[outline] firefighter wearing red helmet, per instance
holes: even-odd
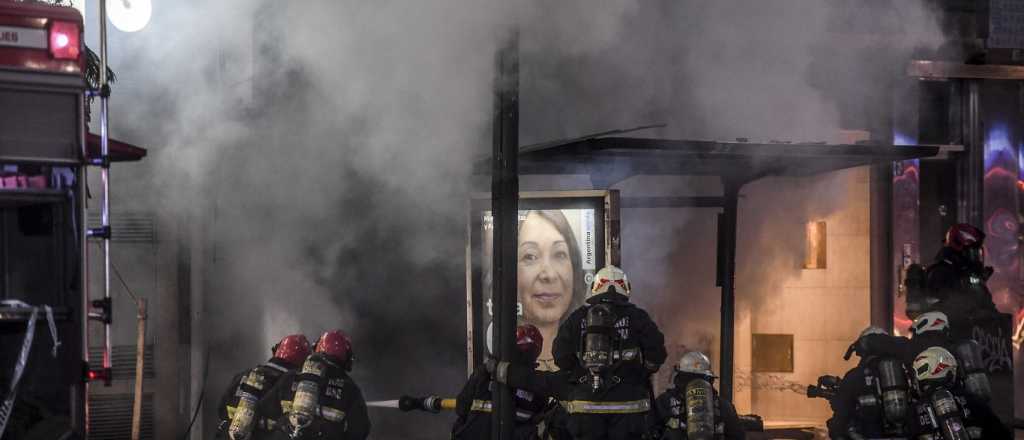
[[[492,391],[493,378],[486,368],[477,368],[473,373],[457,397],[455,410],[458,418],[453,426],[452,440],[473,440],[490,438],[491,433]],[[538,422],[548,403],[548,396],[517,388],[514,392],[515,414],[515,425],[513,437],[518,440],[527,440],[538,439]],[[539,330],[533,325],[525,324],[517,327],[516,336],[516,349],[513,360],[515,365],[532,370],[537,367],[537,359],[543,347],[543,338]],[[487,347],[491,347],[490,340]]]
[[[985,283],[993,272],[992,268],[984,265],[984,232],[969,224],[961,223],[953,226],[947,231],[943,246],[933,263],[925,270],[925,283],[928,294],[933,298],[934,303],[922,311],[937,310],[947,313],[954,327],[967,327],[972,320],[989,316],[998,313]]]
[[[631,288],[625,272],[610,264],[597,273],[585,304],[572,313],[561,325],[553,345],[553,354],[560,371],[551,373],[529,371],[504,363],[494,366],[498,381],[513,386],[546,393],[558,398],[568,414],[567,429],[574,439],[590,440],[597,439],[619,440],[642,438],[648,430],[647,419],[652,403],[651,375],[657,371],[667,358],[663,334],[647,313],[630,302]]]
[[[235,375],[222,397],[218,409],[221,420],[216,438],[243,439],[251,439],[255,440],[267,438],[274,427],[274,420],[259,417],[256,410],[259,400],[270,391],[284,375],[298,368],[310,353],[310,343],[303,334],[288,335],[271,348],[272,356],[266,363]]]
[[[260,413],[276,421],[273,439],[330,439],[365,440],[369,435],[371,427],[364,398],[360,389],[348,374],[352,367],[353,353],[351,341],[341,329],[324,332],[317,342],[314,352],[305,359],[301,368],[283,377],[278,384],[259,404]]]

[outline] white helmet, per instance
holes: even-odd
[[[875,326],[869,326],[860,333],[859,338],[862,338],[866,336],[876,334],[880,334],[889,335],[889,333],[883,329],[879,327]]]
[[[586,299],[605,293],[614,288],[615,292],[629,297],[631,289],[627,276],[622,270],[613,265],[608,265],[598,271],[594,279],[591,290],[587,295]]]
[[[685,354],[681,357],[677,366],[676,367],[676,372],[685,373],[700,375],[708,377],[716,377],[711,370],[711,360],[704,354],[697,351],[692,351]]]
[[[912,366],[917,379],[921,381],[949,380],[955,377],[957,365],[955,358],[949,351],[941,347],[933,346],[921,352],[914,360]]]
[[[935,331],[946,331],[949,327],[949,322],[947,316],[943,312],[935,311],[920,314],[913,322],[910,328],[912,334],[917,335],[928,332]]]

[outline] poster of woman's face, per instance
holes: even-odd
[[[519,217],[517,256],[517,286],[520,322],[536,325],[544,338],[544,344],[539,360],[539,369],[552,370],[556,368],[552,360],[551,346],[561,321],[583,302],[583,298],[596,270],[596,211],[592,209],[520,210]],[[492,219],[489,212],[485,212],[483,222],[484,298],[488,306],[485,326],[489,325],[492,318],[491,303],[490,261],[492,254]]]

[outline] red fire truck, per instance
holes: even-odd
[[[0,302],[0,438],[83,438],[88,436],[90,413],[87,401],[89,382],[110,378],[109,343],[102,359],[88,359],[88,325],[110,326],[109,297],[96,299],[88,293],[88,244],[91,239],[110,240],[110,225],[91,229],[87,225],[87,203],[86,168],[93,165],[105,170],[112,161],[141,159],[146,150],[116,142],[108,142],[107,155],[101,152],[99,137],[87,134],[87,96],[100,94],[88,85],[82,17],[76,9],[29,1],[0,0]]]

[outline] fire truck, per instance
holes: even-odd
[[[89,327],[98,326],[109,336],[110,316],[109,279],[104,293],[89,295],[89,246],[101,245],[109,256],[109,165],[113,161],[140,160],[145,150],[108,139],[104,111],[101,137],[87,133],[89,99],[105,102],[108,91],[105,74],[101,83],[89,87],[82,15],[73,8],[28,1],[0,0],[0,302],[0,439],[87,438],[90,428],[89,388],[111,380],[110,340],[89,342]],[[98,203],[88,199],[87,168],[98,168],[103,180]],[[102,210],[100,226],[90,227],[86,219],[91,203]],[[100,358],[89,359],[89,345],[103,346]]]

